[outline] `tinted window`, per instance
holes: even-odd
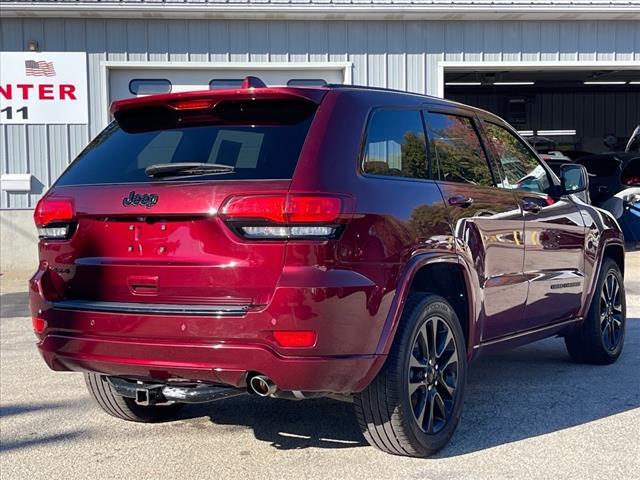
[[[367,138],[364,151],[363,169],[365,173],[380,175],[416,178],[428,178],[426,149],[421,116],[420,112],[416,110],[385,110],[375,110],[370,120],[367,132]]]
[[[485,123],[486,132],[496,159],[501,164],[502,178],[498,186],[505,188],[544,193],[549,192],[550,182],[546,171],[537,158],[518,137],[505,128],[492,123]]]
[[[170,93],[172,89],[172,85],[170,81],[165,79],[132,79],[129,84],[129,89],[132,94],[137,95],[147,95],[165,93]]]
[[[431,152],[437,166],[440,180],[446,181],[467,183],[484,186],[493,186],[492,176],[483,149],[472,121],[469,117],[429,112],[426,117],[427,129]]]
[[[242,85],[243,79],[214,79],[209,82],[209,89],[213,89],[240,88]]]
[[[234,172],[214,175],[179,177],[180,181],[258,179],[291,179],[313,116],[307,105],[300,109],[289,108],[283,104],[278,110],[271,101],[266,108],[279,114],[266,119],[264,112],[255,111],[255,117],[241,119],[245,122],[257,124],[239,124],[240,120],[223,124],[198,122],[190,126],[165,126],[153,129],[146,128],[149,122],[143,121],[145,128],[137,130],[131,127],[131,119],[122,127],[115,121],[91,142],[57,182],[62,185],[150,182],[154,180],[145,174],[145,168],[155,164],[186,162],[216,163],[234,166]],[[282,123],[283,112],[291,111],[293,121]],[[221,112],[232,117],[234,105],[226,106]],[[254,118],[259,117],[270,123],[260,125]],[[254,108],[258,108],[258,101],[253,101]],[[305,119],[298,117],[307,112]]]

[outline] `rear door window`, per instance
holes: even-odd
[[[292,177],[315,111],[315,105],[294,106],[270,102],[263,111],[254,100],[251,112],[243,105],[227,105],[220,108],[221,113],[228,121],[195,122],[183,127],[180,122],[159,119],[160,115],[139,115],[132,120],[123,121],[122,127],[117,121],[111,124],[90,143],[59,179],[58,185],[70,185],[150,182],[154,180],[145,174],[145,169],[151,165],[173,163],[206,163],[234,166],[233,172],[192,176],[162,177],[162,181],[175,180],[186,181],[260,179],[288,179]]]
[[[427,132],[431,154],[437,170],[437,176],[442,181],[465,183],[481,186],[493,186],[493,178],[477,132],[470,117],[445,113],[428,112],[426,116]]]
[[[363,168],[364,173],[376,175],[422,179],[428,178],[427,157],[425,139],[420,110],[382,109],[374,112],[370,117],[364,149]]]

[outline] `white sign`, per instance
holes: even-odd
[[[0,123],[7,124],[88,124],[88,104],[86,54],[77,52],[0,52]]]

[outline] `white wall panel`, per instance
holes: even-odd
[[[353,62],[352,81],[356,84],[383,86],[437,95],[439,63],[443,61],[633,61],[640,61],[640,22],[612,21],[387,21],[300,21],[274,20],[254,21],[213,19],[183,20],[149,19],[124,20],[112,19],[23,19],[1,18],[0,23],[0,51],[22,51],[30,39],[37,40],[42,51],[86,51],[90,94],[89,125],[12,126],[2,125],[0,129],[0,167],[3,172],[31,172],[45,188],[102,127],[107,107],[101,97],[102,61],[254,62]],[[558,97],[556,105],[549,105],[560,119],[574,111],[585,115],[594,101],[586,101],[577,95],[571,99]],[[30,208],[35,204],[38,194],[5,194],[0,194],[0,208]],[[616,98],[617,111],[638,112],[640,105],[626,105]],[[621,120],[614,116],[610,120],[614,125]]]

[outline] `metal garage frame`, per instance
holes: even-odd
[[[529,62],[509,61],[472,62],[458,61],[440,61],[437,67],[437,96],[444,99],[444,94],[445,80],[444,76],[445,70],[454,71],[468,71],[468,70],[483,71],[507,70],[516,71],[557,70],[607,70],[611,69],[620,70],[636,70],[640,71],[640,61],[533,61]]]

